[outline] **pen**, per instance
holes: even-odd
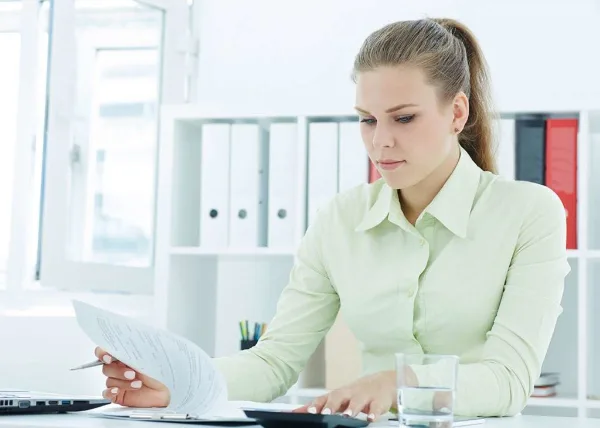
[[[90,362],[70,369],[71,371],[84,369],[101,365],[105,364],[103,361],[97,360],[96,361]]]
[[[240,321],[239,323],[240,331],[242,339],[243,340],[245,340],[246,339],[244,331],[243,321]]]

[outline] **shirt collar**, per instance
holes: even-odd
[[[388,218],[389,221],[408,231],[410,230],[410,224],[402,212],[398,196],[398,192],[387,185],[383,179],[380,179],[380,190],[376,193],[376,197],[374,201],[355,230],[358,231],[365,231],[375,227]]]
[[[474,162],[466,151],[461,147],[459,160],[454,170],[442,188],[420,217],[427,213],[434,217],[453,233],[462,238],[467,237],[468,222],[475,197],[479,184],[481,170]],[[412,226],[406,219],[401,210],[397,191],[391,188],[381,179],[381,187],[374,201],[355,230],[360,231],[365,231],[377,226],[387,218],[391,222],[408,231]]]

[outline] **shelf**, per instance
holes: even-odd
[[[170,253],[174,255],[213,256],[234,257],[277,256],[293,257],[296,254],[294,249],[260,247],[252,248],[224,248],[220,249],[214,248],[207,248],[188,246],[182,246],[180,247],[172,247]]]
[[[586,402],[586,407],[589,408],[600,409],[600,400],[598,399],[587,399]]]
[[[571,259],[587,258],[590,259],[600,259],[600,250],[567,250],[567,257]]]
[[[579,403],[578,399],[574,397],[564,396],[559,395],[554,397],[531,397],[528,401],[527,406],[551,407],[578,407]]]
[[[590,250],[586,253],[588,254],[588,258],[592,259],[596,259],[600,260],[600,250]]]

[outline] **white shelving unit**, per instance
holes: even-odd
[[[322,112],[310,115],[286,114],[237,115],[210,114],[197,106],[166,106],[162,112],[159,162],[156,243],[156,281],[155,286],[157,323],[196,342],[211,355],[218,356],[236,352],[239,348],[238,320],[245,319],[268,322],[275,313],[278,295],[287,282],[297,245],[306,227],[307,209],[306,186],[308,176],[307,165],[307,125],[314,120],[352,120],[353,113]],[[296,243],[289,248],[209,248],[199,241],[201,152],[200,129],[205,123],[220,122],[256,122],[267,130],[271,122],[284,121],[297,124],[297,157],[299,168],[294,188],[297,212],[295,230]],[[576,111],[579,119],[578,163],[578,249],[568,251],[572,271],[566,282],[562,313],[542,370],[560,372],[562,380],[558,396],[550,398],[531,398],[524,413],[600,417],[600,354],[600,316],[595,309],[600,306],[600,253],[600,109]],[[300,403],[327,391],[313,382],[309,388],[300,381],[283,399]]]

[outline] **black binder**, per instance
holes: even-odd
[[[517,118],[515,124],[516,176],[516,180],[528,181],[544,185],[545,181],[545,118]]]

